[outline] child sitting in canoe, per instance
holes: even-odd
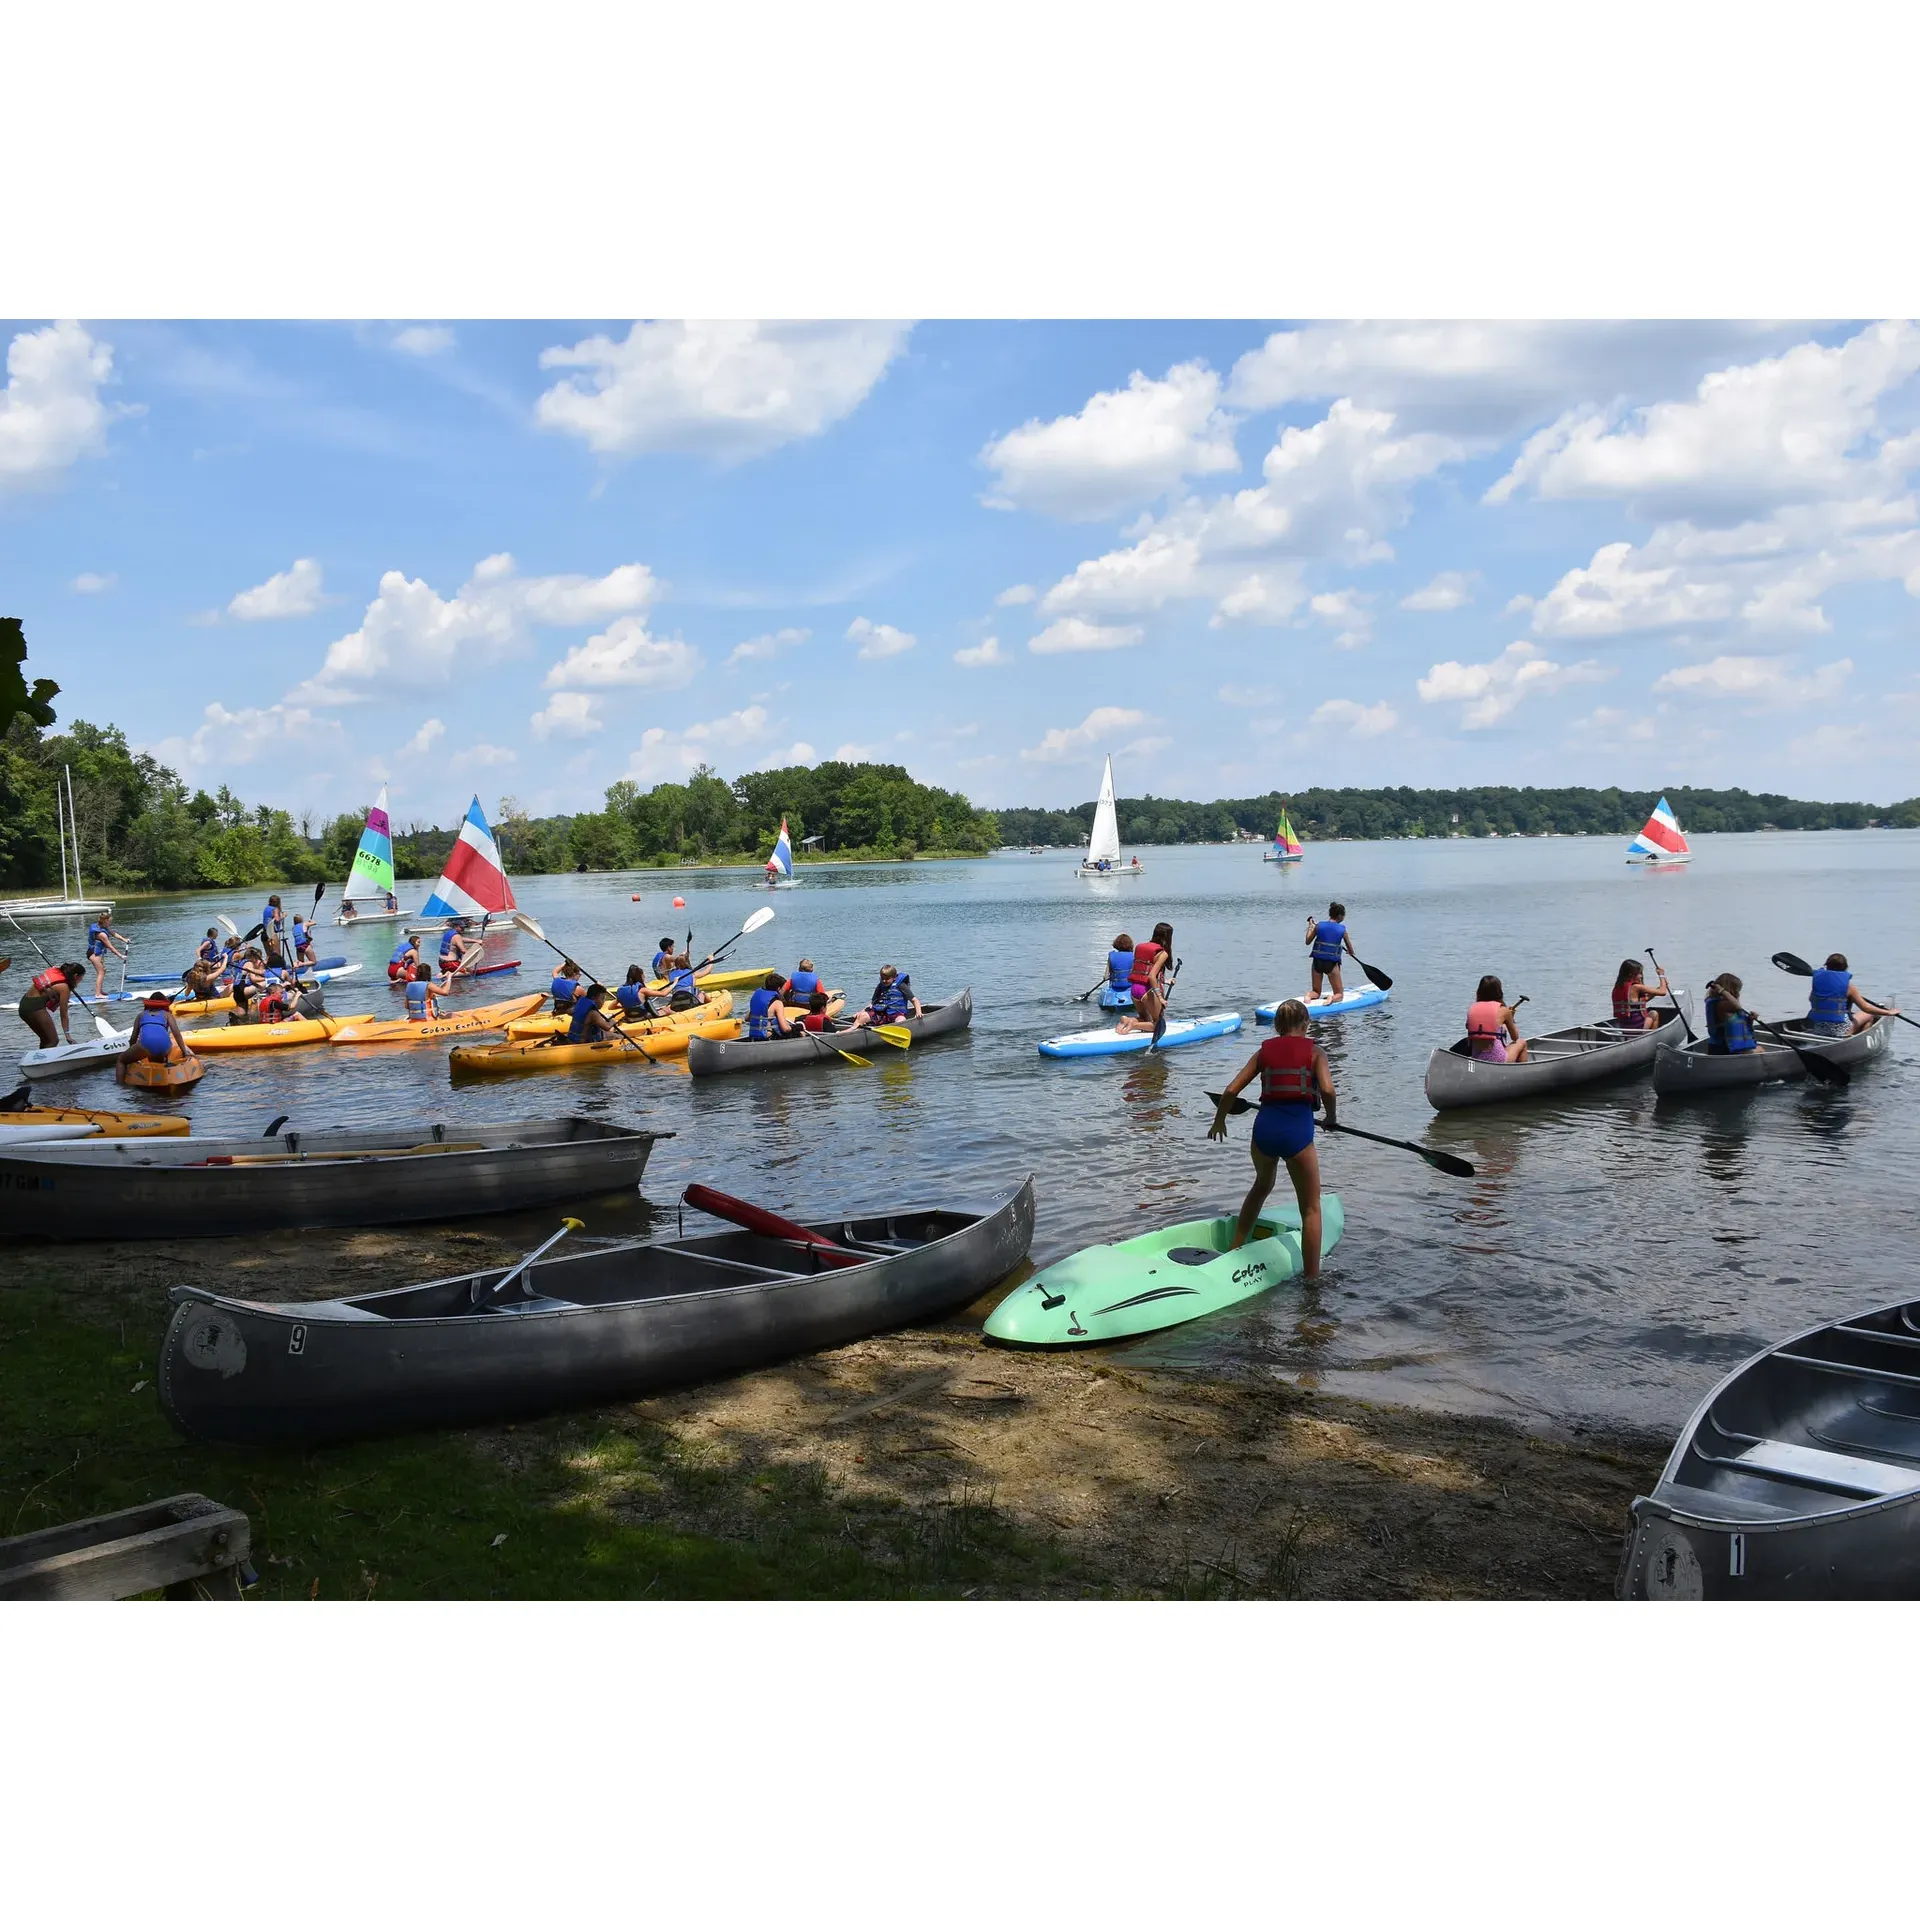
[[[1308,1037],[1309,1014],[1303,1002],[1290,998],[1276,1009],[1273,1037],[1266,1039],[1220,1095],[1209,1139],[1224,1140],[1229,1109],[1242,1090],[1259,1076],[1262,1092],[1250,1146],[1256,1176],[1240,1208],[1228,1252],[1245,1245],[1274,1186],[1279,1165],[1285,1163],[1301,1213],[1302,1278],[1310,1280],[1318,1274],[1323,1234],[1319,1169],[1315,1141],[1315,1105],[1325,1105],[1325,1126],[1335,1125],[1337,1100],[1326,1053]]]
[[[921,1016],[922,1007],[912,992],[910,977],[900,976],[896,967],[890,963],[882,967],[870,1004],[855,1015],[852,1024],[856,1029]]]
[[[1627,959],[1621,962],[1611,994],[1613,1023],[1616,1027],[1627,1030],[1642,1030],[1659,1027],[1664,1016],[1660,1010],[1647,1004],[1657,998],[1671,999],[1671,991],[1663,970],[1658,971],[1658,989],[1646,985],[1644,965],[1639,960]]]
[[[1474,1004],[1469,1008],[1466,1023],[1471,1055],[1478,1062],[1525,1064],[1528,1057],[1528,1043],[1518,1034],[1517,1007],[1505,1004],[1503,984],[1497,976],[1487,975],[1479,983]]]
[[[1707,1032],[1707,1052],[1714,1054],[1739,1053],[1756,1050],[1755,1017],[1740,1004],[1743,984],[1738,976],[1724,972],[1706,984],[1703,1010]]]
[[[1819,1033],[1841,1037],[1866,1030],[1878,1019],[1899,1013],[1897,1007],[1883,1007],[1866,998],[1853,982],[1845,954],[1830,953],[1824,966],[1814,970],[1810,982],[1809,1028]]]

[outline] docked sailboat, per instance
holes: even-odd
[[[419,918],[430,928],[439,928],[450,920],[484,924],[489,917],[511,913],[517,904],[494,836],[477,795],[473,799],[441,875]]]
[[[1666,798],[1662,796],[1644,826],[1629,845],[1628,864],[1655,866],[1676,866],[1688,863],[1692,857],[1690,846]]]
[[[404,919],[406,913],[397,903],[386,787],[384,783],[375,804],[370,808],[353,860],[335,925],[347,925]]]
[[[1136,855],[1130,863],[1122,863],[1111,758],[1110,753],[1106,759],[1091,835],[1086,853],[1077,870],[1081,877],[1100,878],[1142,874],[1145,870]]]
[[[795,884],[794,859],[787,818],[783,815],[776,843],[766,863],[766,884],[770,887],[789,887]]]
[[[1283,807],[1272,846],[1263,854],[1263,862],[1285,865],[1301,862],[1304,857],[1304,849],[1291,826],[1287,811]]]
[[[70,767],[63,766],[64,789],[60,780],[55,781],[57,828],[61,864],[62,894],[58,897],[43,895],[0,901],[0,913],[13,920],[75,918],[93,915],[113,906],[112,899],[87,899],[81,881],[77,824],[73,801]],[[69,847],[71,851],[71,879],[69,883]]]

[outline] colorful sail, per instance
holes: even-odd
[[[368,812],[365,825],[354,855],[344,894],[345,900],[352,902],[372,900],[384,904],[393,891],[395,883],[389,815],[387,811],[387,789],[383,784],[377,800]]]
[[[1667,800],[1662,796],[1643,828],[1630,844],[1629,858],[1659,863],[1678,863],[1691,860],[1691,849]]]
[[[1303,858],[1304,849],[1291,827],[1287,811],[1283,808],[1274,842],[1274,854],[1282,860]]]
[[[791,879],[793,872],[793,856],[787,819],[783,816],[776,844],[766,863],[767,872],[770,880]]]
[[[423,918],[475,918],[512,911],[516,904],[496,842],[476,794],[440,877],[422,913]]]

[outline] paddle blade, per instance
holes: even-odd
[[[867,1256],[838,1247],[824,1236],[769,1211],[715,1189],[695,1183],[688,1186],[681,1196],[682,1202],[762,1236],[796,1242],[813,1248],[823,1263],[840,1266],[865,1264]]]
[[[873,1026],[872,1031],[889,1044],[904,1050],[911,1048],[912,1036],[910,1029],[895,1025]]]
[[[1226,1106],[1229,1115],[1238,1116],[1254,1110],[1254,1103],[1237,1096]],[[1206,1097],[1215,1102],[1217,1108],[1223,1097],[1221,1094],[1209,1092]]]
[[[515,911],[510,917],[516,927],[542,942],[546,940],[543,928],[531,915],[521,911]]]
[[[224,914],[216,913],[215,917],[226,929],[230,936],[238,937],[238,929],[236,923],[230,918]]]
[[[313,903],[316,907],[326,892],[327,883],[324,879],[316,883],[313,894]]]
[[[1813,967],[1805,960],[1789,952],[1775,952],[1771,957],[1772,965],[1785,972],[1802,977],[1810,977],[1814,971]]]
[[[742,936],[755,932],[773,921],[776,912],[770,907],[764,907],[757,910],[745,921],[741,930]]]
[[[1383,971],[1365,962],[1360,962],[1361,970],[1372,984],[1383,992],[1390,991],[1393,985],[1393,979]]]

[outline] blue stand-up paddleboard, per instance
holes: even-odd
[[[1302,1268],[1298,1206],[1273,1206],[1261,1214],[1252,1240],[1231,1254],[1226,1251],[1236,1221],[1231,1216],[1179,1224],[1126,1241],[1088,1247],[1043,1270],[1008,1295],[985,1321],[984,1335],[998,1343],[1026,1347],[1068,1347],[1156,1332],[1206,1315],[1293,1278]],[[1342,1202],[1336,1194],[1322,1194],[1323,1257],[1339,1241],[1345,1224]]]
[[[1038,1051],[1043,1057],[1065,1059],[1145,1052],[1155,1044],[1151,1031],[1121,1035],[1113,1026],[1083,1030],[1038,1042]],[[1168,1019],[1155,1051],[1161,1051],[1233,1033],[1243,1024],[1238,1012],[1227,1012],[1191,1019]]]
[[[1313,1001],[1305,996],[1289,996],[1300,998],[1305,1005],[1310,1018],[1324,1018],[1379,1006],[1387,1001],[1391,990],[1368,985],[1349,990],[1337,999],[1325,998]],[[1258,1005],[1255,1011],[1257,1022],[1272,1023],[1282,1000]]]

